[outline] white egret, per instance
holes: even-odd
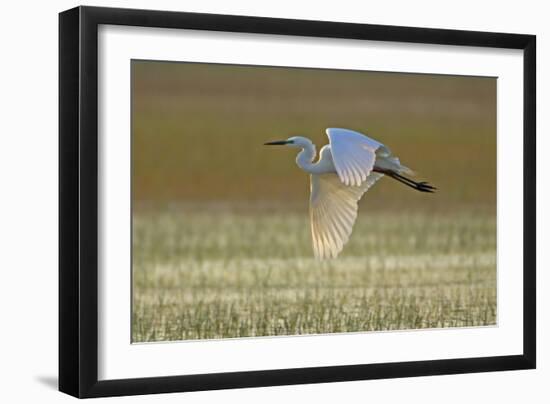
[[[341,251],[348,240],[357,216],[358,202],[362,196],[377,180],[386,175],[412,188],[422,192],[433,192],[436,188],[425,182],[415,182],[401,174],[414,174],[410,169],[402,165],[397,157],[393,156],[388,147],[358,132],[340,128],[329,128],[325,131],[331,143],[322,147],[318,161],[314,162],[316,155],[315,145],[309,139],[299,136],[291,137],[285,140],[268,142],[264,145],[283,145],[300,149],[295,162],[301,169],[310,174],[310,212],[311,230],[314,254],[318,259],[335,258]]]

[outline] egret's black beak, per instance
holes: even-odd
[[[289,143],[291,143],[286,140],[280,140],[282,141],[277,141],[267,142],[263,144],[265,145],[285,145]]]

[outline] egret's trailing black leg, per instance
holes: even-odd
[[[436,188],[426,182],[417,182],[411,179],[405,177],[397,173],[393,172],[387,172],[386,174],[405,185],[406,185],[421,192],[426,192],[431,193],[435,192]]]

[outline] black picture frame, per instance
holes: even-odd
[[[463,31],[302,20],[110,8],[78,7],[59,13],[59,286],[59,390],[79,398],[283,385],[495,371],[536,368],[536,219],[535,215],[536,175],[535,171],[536,37],[532,35]],[[100,24],[299,36],[353,39],[517,49],[523,50],[524,70],[523,111],[524,115],[523,198],[524,203],[523,268],[523,355],[356,365],[173,376],[98,381],[98,104],[98,28]]]

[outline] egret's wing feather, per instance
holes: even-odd
[[[368,177],[372,170],[377,156],[389,156],[391,153],[389,149],[382,144],[360,133],[351,130],[338,128],[328,128],[326,132],[330,142],[332,156],[335,168],[339,178],[344,184],[358,186]]]
[[[335,258],[340,252],[348,240],[357,216],[358,202],[362,196],[383,174],[372,172],[360,186],[347,186],[341,182],[336,174],[311,175],[310,217],[312,238],[314,254],[318,259]]]

